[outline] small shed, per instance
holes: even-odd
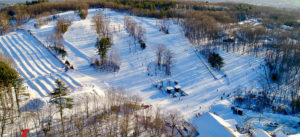
[[[173,87],[167,87],[166,90],[167,88],[167,93],[171,93],[174,89]]]
[[[241,108],[235,107],[230,108],[233,110],[233,114],[242,115],[243,115],[243,110]]]
[[[181,90],[181,86],[177,85],[175,87],[175,91],[178,92]]]

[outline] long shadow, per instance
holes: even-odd
[[[73,87],[73,84],[70,82],[65,78],[58,74],[55,74],[55,77],[59,78],[59,79],[64,81],[69,87]]]
[[[37,79],[35,80],[36,84],[38,84],[49,96],[49,91],[47,87],[42,83],[41,83],[39,79]],[[48,95],[43,95],[46,96]]]
[[[45,81],[49,86],[51,86],[52,89],[55,89],[55,87],[53,83],[46,77],[42,77],[41,80]],[[51,91],[51,89],[48,89],[48,91]]]
[[[38,76],[42,76],[44,72],[45,73],[48,74],[45,71],[40,68],[40,67],[35,61],[32,56],[28,53],[26,49],[23,49],[24,48],[20,47],[20,43],[16,41],[15,41],[10,37],[12,36],[6,36],[8,37],[4,37],[9,41],[11,41],[9,42],[15,46],[13,46],[11,47],[17,51],[19,52],[15,52],[22,56],[22,60],[27,61],[29,63],[30,63],[32,71],[33,70],[35,70],[35,73],[39,74],[38,75]],[[29,58],[31,58],[32,62],[30,62]],[[25,51],[27,53],[25,54],[24,51]],[[23,50],[24,50],[23,52],[22,50]]]
[[[19,68],[17,69],[21,70],[21,74],[23,74],[23,77],[26,82],[27,82],[28,86],[37,91],[40,96],[43,97],[45,97],[43,96],[45,95],[38,91],[40,90],[30,81],[32,80],[30,80],[25,76],[27,75],[29,76],[30,74],[30,77],[34,77],[34,75],[30,73],[27,73],[31,71],[28,71],[27,67],[24,66],[23,62],[19,62],[20,66],[18,66],[23,68],[21,69]],[[2,49],[4,53],[12,58],[11,55],[12,54],[9,54],[7,50],[0,41],[0,46],[1,44],[3,48]],[[18,58],[20,57],[16,56],[14,57]],[[27,70],[22,69],[25,68]]]
[[[23,38],[19,35],[16,36],[20,39],[21,39],[23,44],[25,44],[22,46],[26,46],[29,47],[30,50],[34,53],[35,53],[36,58],[38,58],[38,59],[45,68],[46,69],[49,71],[52,71],[50,72],[54,73],[56,72],[52,70],[56,70],[59,71],[61,70],[57,69],[58,68],[54,66],[52,62],[48,62],[50,61],[48,60],[46,55],[44,55],[44,52],[48,53],[47,52],[49,51],[41,51],[40,48],[37,47],[37,48],[32,49],[32,46],[30,45],[36,45],[32,43],[31,44],[27,43],[28,42],[23,39],[25,38]],[[45,64],[43,60],[44,60],[52,67],[50,68],[49,66]],[[40,46],[38,45],[37,45],[35,46]],[[36,52],[39,51],[38,53]],[[48,57],[50,57],[49,55]],[[35,51],[36,50],[38,51]]]
[[[21,59],[20,57],[20,61],[24,60],[29,66],[30,64],[30,67],[38,76],[43,75],[40,71],[43,71],[41,70],[40,70],[37,64],[36,65],[34,61],[31,63],[28,59],[27,57],[19,47],[19,44],[18,44],[8,36],[7,36],[4,38],[12,44],[11,47],[8,47],[14,50],[14,52],[19,53],[19,55],[23,58]],[[31,59],[33,60],[32,56]]]
[[[12,48],[9,48],[13,45],[8,44],[6,40],[2,37],[2,39],[4,43],[3,45],[2,43],[2,45],[8,53],[9,50],[11,54],[10,54],[12,57],[18,59],[15,61],[18,61],[21,66],[19,66],[23,68],[25,72],[23,72],[27,74],[31,77],[29,78],[34,78],[35,76],[30,70],[29,72],[29,68],[26,67],[24,63],[24,62],[20,61],[22,60],[15,52]],[[28,63],[26,60],[25,62]],[[3,46],[6,45],[8,46]]]
[[[72,83],[73,83],[77,86],[81,85],[81,84],[67,74],[66,73],[62,73],[62,75],[66,77],[72,81]]]
[[[27,57],[31,58],[32,61],[38,69],[39,70],[44,73],[46,74],[48,73],[46,69],[41,67],[40,64],[39,65],[35,58],[33,58],[32,54],[31,55],[29,50],[28,52],[28,49],[21,44],[23,43],[19,43],[21,42],[13,37],[9,37],[10,40],[15,42],[15,45],[17,49],[22,49],[26,52],[27,56]],[[39,75],[45,75],[43,74],[39,73],[41,74]],[[21,53],[24,54],[25,56],[25,53]],[[35,52],[31,52],[33,53]]]
[[[76,56],[77,57],[84,58],[82,59],[86,60],[87,63],[90,64],[90,60],[89,57],[88,57],[84,54],[71,44],[65,40],[63,40],[63,42]]]
[[[3,51],[3,53],[12,59],[14,58],[9,54],[11,53],[8,53],[8,50],[7,52],[3,45],[1,41],[1,37],[0,39],[0,49],[3,49],[0,51]],[[31,77],[26,73],[24,72],[26,72],[23,68],[19,67],[16,69],[18,69],[18,73],[19,71],[23,76],[24,78]],[[18,67],[19,65],[18,66],[16,62],[14,62]],[[22,65],[21,63],[20,65]],[[4,48],[1,48],[2,47]]]
[[[26,79],[28,80],[26,80],[28,85],[29,86],[37,92],[41,97],[45,97],[45,95],[40,92],[40,91],[35,84],[32,83],[31,80]]]

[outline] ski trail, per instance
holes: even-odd
[[[32,95],[34,96],[45,97],[50,95],[48,94],[55,89],[55,82],[56,78],[58,78],[65,82],[67,86],[72,88],[82,85],[71,77],[62,69],[60,69],[61,65],[57,59],[44,47],[40,45],[34,37],[28,34],[21,31],[16,33],[6,35],[0,37],[0,48],[3,52],[7,56],[14,60],[15,64],[17,65],[17,69],[23,77],[29,88],[33,90]],[[75,52],[83,58],[88,62],[88,58],[83,56],[80,52]],[[74,52],[76,49],[72,49],[72,45],[69,45]]]
[[[42,46],[35,46],[35,48],[32,48],[39,51],[40,54],[41,52],[41,57],[45,59],[50,66],[59,71],[61,70],[57,68],[63,67],[62,66],[62,64],[51,54],[45,54],[50,52],[46,48]],[[25,38],[20,37],[20,39],[21,39],[26,43],[28,44],[26,45],[40,45],[39,41],[33,37],[30,33],[26,32],[22,32],[22,36]],[[32,40],[33,39],[35,40]]]
[[[17,60],[14,62],[19,62],[16,64],[19,64],[19,68],[20,68],[25,71],[23,72],[29,76],[28,78],[33,78],[37,75],[34,73],[33,73],[31,69],[29,71],[29,68],[32,68],[28,66],[28,65],[27,61],[25,64],[22,60],[21,62],[21,57],[19,57],[19,55],[10,47],[14,47],[10,44],[8,44],[4,38],[3,36],[1,39],[2,48],[3,46],[4,50],[6,50],[10,57],[12,57],[12,59]]]
[[[73,59],[69,61],[72,62],[72,60],[76,60],[76,62],[80,62],[80,66],[79,64],[72,64],[75,65],[79,65],[76,67],[81,66],[86,66],[90,65],[90,60],[88,56],[87,56],[75,47],[72,44],[65,40],[63,40],[64,45],[67,47],[67,52],[69,57]]]
[[[45,77],[39,80],[46,88],[48,92],[46,93],[51,93],[49,92],[54,91],[55,87],[52,83],[51,85],[51,82],[47,79]]]
[[[80,86],[81,84],[71,77],[66,73],[62,73],[61,75],[65,78],[69,79],[71,83],[75,86]]]
[[[34,52],[28,50],[26,46],[25,48],[24,44],[23,46],[21,42],[19,42],[21,41],[14,38],[11,37],[13,36],[7,36],[9,40],[10,39],[12,41],[14,41],[14,45],[18,48],[16,49],[22,49],[26,52],[22,53],[27,58],[32,61],[33,67],[34,65],[37,71],[38,71],[39,75],[44,75],[49,73],[51,72],[47,71],[47,69],[45,69],[43,65],[39,64],[41,63],[37,61],[38,59],[36,57]]]
[[[24,50],[26,47],[33,53],[37,60],[46,71],[48,71],[47,75],[48,74],[50,73],[54,73],[60,70],[57,69],[57,67],[55,67],[46,59],[49,58],[44,56],[42,51],[38,50],[40,48],[36,47],[34,50],[31,45],[30,47],[31,44],[27,43],[28,40],[25,40],[22,34],[22,38],[20,35],[17,35],[17,36],[23,44],[20,45],[23,46]]]
[[[63,80],[67,86],[68,85],[70,87],[75,87],[75,85],[73,85],[70,79],[67,79],[61,75],[57,74],[55,76],[61,80]]]
[[[11,51],[11,49],[8,49],[6,45],[8,44],[7,43],[1,36],[0,41],[0,46],[2,50],[6,55],[15,60],[14,62],[17,66],[17,68],[19,71],[22,76],[23,74],[24,82],[26,82],[28,86],[29,87],[34,90],[36,90],[38,95],[42,97],[45,97],[43,96],[47,95],[43,88],[41,88],[36,82],[32,82],[31,80],[28,79],[33,77],[35,76],[31,73],[28,72],[30,71],[27,66],[26,68],[25,65],[23,62],[15,61],[19,59],[19,56],[15,55],[17,54],[13,52],[15,51]],[[5,42],[6,44],[4,44]]]
[[[31,81],[38,89],[39,90],[35,92],[39,92],[37,93],[42,94],[42,97],[48,96],[48,92],[44,89],[47,89],[40,81],[36,79],[37,80],[33,80]]]
[[[18,67],[19,72],[23,74],[23,76],[24,74],[26,78],[31,77],[30,75],[29,77],[29,73],[28,75],[24,69],[26,67],[20,67],[24,64],[20,64],[19,62],[13,62],[17,65],[15,66],[19,66]],[[6,50],[1,40],[1,37],[0,40],[0,47],[4,54],[11,58],[12,59],[13,59],[12,54],[11,52]]]
[[[27,64],[28,65],[30,69],[27,70],[30,70],[33,74],[34,72],[34,77],[39,77],[37,76],[43,75],[43,71],[42,73],[41,70],[38,69],[38,66],[37,66],[32,58],[24,53],[23,53],[22,49],[18,48],[17,43],[9,38],[9,35],[4,38],[7,42],[10,46],[11,45],[9,48],[13,49],[11,50],[18,54],[19,56],[20,61],[24,61],[26,65]]]

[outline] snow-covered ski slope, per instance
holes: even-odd
[[[24,31],[19,31],[17,32],[8,34],[0,37],[0,47],[4,54],[5,54],[14,60],[19,72],[23,77],[32,97],[47,97],[50,91],[53,91],[55,87],[55,81],[57,77],[62,80],[70,87],[75,87],[81,85],[77,81],[64,72],[63,65],[44,47],[32,36],[28,32]]]
[[[57,17],[66,17],[72,21],[72,25],[64,35],[64,42],[67,53],[66,59],[75,67],[75,70],[65,73],[60,63],[40,44],[29,33],[20,31],[6,35],[1,37],[1,50],[14,59],[22,76],[25,78],[26,82],[33,91],[36,96],[45,97],[54,87],[53,82],[56,77],[63,79],[70,86],[75,86],[84,85],[84,83],[93,83],[97,86],[104,88],[111,86],[122,87],[126,90],[128,94],[141,96],[145,103],[163,108],[166,111],[179,111],[185,118],[189,119],[199,112],[206,112],[210,110],[210,106],[219,100],[223,94],[232,93],[236,87],[241,86],[249,89],[258,87],[258,80],[262,74],[261,64],[265,64],[262,59],[246,56],[237,55],[221,51],[219,52],[224,59],[225,65],[221,73],[213,69],[213,73],[219,79],[215,80],[205,66],[194,52],[194,48],[184,36],[179,25],[175,23],[171,23],[170,30],[170,34],[161,33],[156,25],[157,19],[132,16],[137,23],[142,24],[146,31],[145,35],[147,48],[145,50],[141,50],[138,45],[136,51],[134,44],[133,39],[124,28],[124,17],[126,13],[117,12],[109,9],[90,9],[86,19],[82,20],[72,11],[59,13]],[[105,18],[110,21],[110,27],[112,31],[113,45],[111,48],[119,51],[122,63],[119,71],[114,73],[108,72],[101,72],[96,70],[90,66],[90,59],[97,56],[95,48],[95,44],[97,36],[95,30],[92,25],[92,17],[98,13],[102,13]],[[147,74],[147,66],[155,60],[155,49],[157,44],[163,44],[174,53],[175,63],[172,68],[172,77],[163,76],[149,77]],[[172,98],[167,94],[160,91],[152,86],[152,80],[159,80],[161,79],[169,79],[178,81],[180,86],[189,95],[181,98]],[[54,33],[56,21],[52,21],[38,29],[34,27],[35,20],[31,20],[22,27],[30,30],[34,36],[38,38],[43,43],[47,46],[47,37]],[[226,78],[222,77],[224,73],[228,76]]]
[[[67,54],[66,59],[76,68],[65,73],[62,65],[49,51],[38,42],[38,40],[47,45],[47,37],[55,32],[55,20],[39,28],[34,27],[35,20],[31,20],[23,26],[26,29],[30,30],[35,37],[31,36],[27,31],[17,31],[0,37],[0,48],[2,52],[12,58],[15,62],[19,72],[24,77],[26,86],[28,85],[30,92],[33,96],[43,98],[48,96],[49,91],[54,89],[54,82],[55,78],[59,78],[66,82],[69,87],[78,87],[73,90],[72,97],[78,96],[88,93],[105,94],[102,92],[96,93],[104,88],[108,88],[111,86],[124,88],[129,95],[138,95],[143,98],[143,103],[155,106],[162,108],[164,112],[170,112],[179,111],[182,116],[195,125],[199,124],[198,119],[194,117],[197,114],[214,110],[214,105],[222,102],[220,97],[234,92],[237,87],[250,91],[260,87],[260,80],[264,74],[264,63],[263,59],[224,52],[220,49],[218,52],[223,57],[225,64],[221,72],[211,68],[203,57],[199,53],[195,52],[195,47],[189,43],[188,39],[184,35],[179,25],[170,21],[170,34],[163,34],[156,25],[159,19],[131,16],[134,20],[145,28],[146,45],[146,49],[140,50],[138,43],[135,50],[134,40],[124,28],[124,16],[129,14],[107,9],[89,9],[89,13],[86,19],[82,20],[75,12],[70,11],[57,14],[59,18],[67,18],[72,21],[72,24],[64,35],[64,43]],[[109,72],[99,71],[90,66],[90,59],[98,56],[96,52],[95,45],[97,37],[92,21],[94,15],[101,13],[110,23],[110,29],[112,32],[113,45],[110,49],[120,52],[121,63],[119,72]],[[155,51],[158,44],[162,44],[173,52],[175,59],[171,76],[147,76],[147,66],[156,60]],[[176,80],[182,88],[188,95],[180,98],[173,98],[154,87],[151,82],[164,79]],[[241,118],[237,116],[233,116],[230,112],[230,102],[225,112],[218,110],[222,118],[237,119]],[[216,80],[208,70],[206,66],[208,66],[217,79]],[[237,120],[241,124],[244,120]],[[200,58],[204,60],[204,65]],[[228,77],[223,77],[225,73]],[[249,115],[245,110],[245,115]],[[226,117],[229,112],[230,117]]]
[[[143,26],[146,30],[146,41],[147,47],[145,50],[141,50],[138,45],[136,51],[134,44],[133,39],[124,28],[124,16],[128,14],[118,12],[108,9],[90,9],[86,20],[81,20],[73,11],[57,14],[61,17],[67,17],[72,20],[72,24],[68,30],[64,35],[64,42],[68,53],[67,58],[75,68],[74,72],[67,73],[81,82],[91,82],[101,86],[105,82],[112,86],[125,88],[128,94],[139,95],[143,98],[144,102],[153,105],[163,108],[167,111],[180,111],[185,118],[192,118],[196,113],[209,111],[211,105],[218,101],[223,94],[227,94],[233,92],[235,88],[239,86],[250,89],[258,87],[258,80],[262,73],[261,65],[264,63],[262,59],[246,56],[237,55],[220,51],[221,56],[224,58],[225,64],[222,72],[214,71],[213,73],[219,79],[215,80],[205,66],[199,59],[195,53],[194,48],[184,36],[179,25],[171,22],[170,30],[170,34],[161,33],[156,25],[157,19],[132,16],[133,19]],[[92,25],[92,17],[98,13],[102,13],[105,18],[110,21],[110,27],[113,32],[113,44],[112,48],[119,51],[122,62],[119,72],[112,73],[106,72],[100,72],[89,66],[90,61],[89,59],[97,56],[95,48],[95,44],[97,36],[95,30]],[[155,49],[157,44],[163,44],[174,53],[175,63],[172,69],[172,77],[149,77],[147,74],[147,67],[151,62],[155,61]],[[183,90],[190,95],[180,98],[172,98],[167,94],[160,91],[152,86],[152,80],[158,80],[164,78],[178,81]],[[37,29],[33,28],[34,20],[25,25],[27,29],[30,28],[34,35],[42,41],[46,43],[47,34],[54,33],[55,21],[49,22],[49,24]],[[222,78],[224,72],[228,78]]]

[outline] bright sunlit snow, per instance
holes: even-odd
[[[40,44],[38,40],[47,46],[47,37],[55,31],[55,21],[52,21],[38,29],[34,28],[35,20],[31,20],[22,27],[30,30],[34,36],[32,36],[28,31],[22,30],[0,37],[0,44],[1,50],[15,61],[18,70],[24,79],[32,98],[45,98],[49,97],[49,92],[54,90],[55,84],[55,79],[60,78],[70,87],[70,91],[75,95],[78,92],[93,92],[97,94],[104,95],[101,91],[111,86],[122,87],[126,90],[128,94],[141,96],[146,104],[157,106],[168,112],[179,111],[184,118],[198,126],[207,126],[203,123],[197,123],[201,118],[195,119],[196,114],[210,111],[212,106],[216,105],[220,101],[222,96],[233,92],[235,88],[240,87],[250,90],[258,87],[259,76],[263,75],[263,67],[264,63],[263,59],[227,53],[220,50],[219,53],[224,58],[225,64],[221,72],[213,69],[213,75],[217,76],[217,81],[200,60],[201,55],[197,56],[194,48],[183,34],[179,25],[175,23],[171,23],[170,30],[170,34],[165,34],[159,31],[156,25],[157,19],[132,16],[132,18],[142,25],[146,30],[146,49],[142,51],[139,47],[135,48],[132,38],[124,28],[124,13],[117,12],[109,9],[90,9],[88,16],[85,20],[81,20],[74,12],[66,12],[58,14],[58,17],[67,17],[73,23],[64,35],[64,45],[66,46],[67,56],[63,61],[68,60],[76,69],[65,72],[63,66],[45,47]],[[102,13],[105,18],[110,21],[110,29],[113,30],[113,48],[120,53],[122,63],[118,72],[104,72],[98,71],[90,66],[91,59],[97,56],[95,45],[97,36],[92,21],[93,16],[98,13]],[[163,44],[174,53],[175,63],[172,68],[172,77],[162,76],[151,77],[147,75],[147,66],[151,63],[155,61],[155,49],[158,44]],[[153,87],[153,80],[159,80],[161,79],[168,79],[178,81],[180,86],[189,95],[179,98],[173,98]],[[229,109],[230,117],[226,116],[222,109],[215,112],[220,112],[228,121],[218,119],[219,117],[213,114],[204,114],[210,118],[203,121],[209,123],[209,119],[220,122],[228,126],[221,129],[225,132],[227,127],[234,132],[234,123],[236,123],[229,108],[223,109]],[[217,133],[210,132],[199,136],[218,134],[223,134],[223,132]],[[222,77],[225,73],[228,77]]]

